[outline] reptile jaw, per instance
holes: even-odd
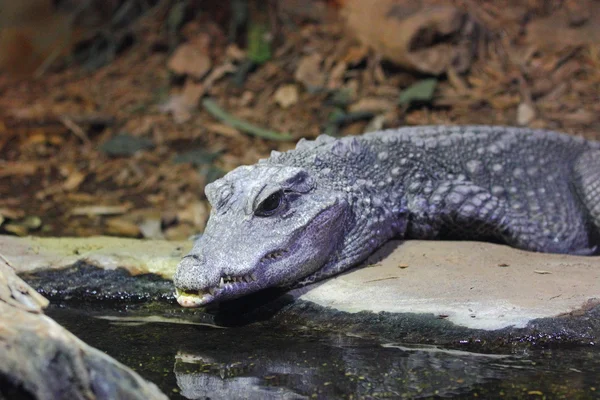
[[[179,304],[184,307],[198,307],[207,303],[224,291],[234,289],[239,289],[241,285],[248,285],[254,283],[257,279],[257,275],[252,273],[240,276],[236,276],[226,275],[221,277],[218,285],[197,290],[185,290],[177,288],[175,290],[175,295]]]

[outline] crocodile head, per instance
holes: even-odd
[[[234,298],[269,287],[286,286],[307,276],[324,266],[334,256],[342,240],[348,204],[340,192],[319,188],[315,179],[305,169],[278,165],[257,164],[238,168],[206,187],[206,196],[213,207],[204,234],[198,239],[190,253],[180,261],[174,278],[177,300],[184,307],[195,307]]]

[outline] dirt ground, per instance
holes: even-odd
[[[359,134],[368,130],[427,124],[501,124],[558,130],[600,140],[600,12],[600,1],[567,1],[383,0],[230,2],[231,7],[219,7],[210,2],[145,1],[149,8],[133,14],[126,24],[111,24],[125,5],[139,2],[111,0],[108,17],[96,10],[85,10],[75,22],[64,23],[66,14],[50,10],[43,21],[18,14],[0,33],[0,232],[17,235],[68,236],[113,235],[135,237],[183,239],[203,230],[209,208],[203,193],[204,185],[237,166],[254,163],[274,150],[288,151],[300,137],[313,138],[324,132],[339,136]],[[59,30],[55,25],[70,28],[61,46],[39,45]],[[246,26],[235,30],[234,19],[246,14]],[[236,12],[234,5],[249,4],[247,14]],[[93,51],[101,38],[112,46]]]

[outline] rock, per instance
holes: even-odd
[[[75,238],[37,238],[33,237],[21,238],[10,236],[0,235],[0,254],[7,258],[18,274],[28,273],[34,271],[54,269],[63,269],[77,262],[82,260],[109,270],[124,268],[133,274],[144,273],[152,273],[167,278],[172,276],[179,261],[192,247],[192,241],[186,241],[142,240],[111,237]]]
[[[518,105],[517,112],[517,124],[523,126],[527,125],[535,119],[536,115],[535,109],[531,105],[524,102]]]
[[[362,268],[329,280],[302,295],[301,299],[340,311],[355,313],[360,311],[444,315],[454,324],[472,329],[495,330],[511,326],[523,327],[536,318],[554,317],[589,307],[589,302],[597,298],[600,291],[600,257],[586,257],[526,252],[501,245],[479,242],[423,241],[389,242],[368,260],[371,267]],[[534,271],[546,270],[552,274],[540,275]],[[497,267],[508,262],[509,267]],[[408,264],[410,268],[400,268]]]
[[[42,313],[42,309],[47,305],[47,301],[16,276],[13,270],[5,261],[0,260],[0,346],[0,383],[0,398],[73,399],[168,399],[154,384],[146,382],[136,373],[105,354],[87,345]]]
[[[569,325],[569,335],[579,340],[595,341],[600,337],[600,324],[586,314],[590,309],[600,313],[600,257],[590,257],[527,252],[500,245],[480,242],[422,241],[392,241],[371,256],[364,266],[328,280],[290,292],[287,296],[296,300],[286,308],[283,317],[298,320],[302,323],[318,325],[325,320],[332,329],[345,329],[350,326],[376,332],[380,329],[389,329],[386,334],[402,339],[404,334],[418,335],[418,340],[441,342],[450,328],[459,336],[485,334],[487,339],[504,338],[513,333],[520,335],[546,334],[550,339],[565,325]],[[130,239],[96,238],[81,239],[21,238],[0,236],[0,252],[20,273],[38,270],[45,265],[56,270],[82,260],[108,270],[122,266],[133,274],[156,273],[168,279],[172,276],[179,260],[192,247],[192,242],[143,241]],[[412,320],[409,330],[394,331],[398,320]],[[86,281],[82,280],[75,286],[84,291]],[[434,331],[428,328],[433,321],[441,329]],[[89,289],[99,287],[94,281]],[[248,300],[240,299],[242,305]]]

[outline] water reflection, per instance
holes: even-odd
[[[156,384],[172,398],[205,399],[273,399],[388,398],[472,398],[475,394],[482,398],[528,398],[542,394],[550,398],[592,398],[599,391],[597,377],[600,372],[600,354],[597,349],[588,348],[532,350],[518,355],[476,353],[434,346],[379,342],[373,338],[297,327],[277,327],[267,324],[258,324],[222,329],[209,323],[195,322],[192,326],[180,319],[172,320],[153,317],[136,317],[129,312],[106,317],[105,313],[96,316],[70,309],[50,309],[49,314],[86,342],[106,352]]]
[[[328,398],[354,395],[359,397],[444,396],[467,393],[477,384],[504,379],[510,364],[504,364],[505,359],[517,364],[520,360],[516,356],[472,353],[429,346],[415,346],[396,344],[380,345],[370,340],[340,334],[315,337],[298,331],[299,335],[277,337],[270,335],[236,342],[235,346],[213,343],[207,348],[206,343],[195,346],[188,345],[177,353],[174,369],[182,395],[190,399],[230,399],[261,398],[294,399],[314,396]]]

